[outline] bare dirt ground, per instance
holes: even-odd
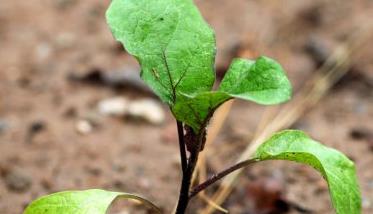
[[[19,214],[32,199],[51,192],[72,189],[103,188],[119,191],[135,192],[147,196],[169,213],[177,199],[180,177],[175,123],[165,105],[166,121],[161,125],[153,125],[129,118],[102,117],[97,115],[96,106],[100,100],[120,95],[136,99],[143,97],[157,98],[148,93],[126,88],[114,89],[110,87],[71,81],[71,75],[85,75],[97,70],[104,73],[136,68],[137,64],[114,40],[106,25],[104,15],[109,1],[36,0],[32,1],[4,0],[0,3],[0,214]],[[217,69],[220,77],[232,58],[238,54],[255,57],[259,54],[271,56],[283,64],[296,90],[303,86],[327,55],[366,24],[373,24],[373,2],[369,0],[343,1],[269,0],[258,1],[240,0],[198,0],[196,2],[206,19],[216,29],[218,46]],[[363,214],[373,214],[373,54],[372,35],[352,58],[352,66],[349,72],[316,107],[309,111],[292,127],[304,130],[314,138],[347,154],[356,164],[363,197]],[[333,213],[330,203],[326,184],[318,174],[308,167],[286,162],[267,162],[247,169],[237,184],[234,192],[223,205],[233,213],[282,213],[281,206],[270,201],[258,210],[258,201],[266,199],[278,191],[286,201],[319,214]],[[211,171],[217,171],[233,161],[250,141],[250,137],[266,108],[244,102],[236,102],[209,156],[208,165]],[[84,134],[78,132],[76,127],[80,120],[91,120],[94,124],[92,132]],[[190,213],[195,213],[206,204],[193,200]],[[293,210],[288,213],[300,213]]]

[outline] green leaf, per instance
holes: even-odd
[[[143,79],[155,92],[163,101],[171,105],[175,102],[176,97],[180,94],[192,95],[197,93],[211,90],[215,80],[214,64],[215,58],[215,39],[214,32],[204,20],[192,0],[113,0],[106,14],[108,23],[116,39],[123,43],[128,52],[137,58],[141,66],[142,71],[141,75]]]
[[[219,91],[225,92],[233,97],[253,101],[260,104],[269,105],[281,103],[290,99],[292,91],[292,87],[281,66],[276,61],[266,57],[259,57],[256,61],[241,59],[235,59],[232,63],[221,84]]]
[[[193,128],[196,133],[206,125],[216,108],[226,101],[232,98],[239,98],[256,102],[256,103],[269,105],[280,103],[286,101],[290,98],[292,91],[292,87],[281,66],[274,60],[264,56],[259,58],[255,61],[251,60],[239,59],[234,60],[223,80],[218,91],[212,92],[203,92],[195,95],[178,97],[176,104],[172,108],[175,117],[180,121],[182,121]]]
[[[218,92],[211,92],[215,79],[215,72],[214,68],[216,43],[214,32],[204,20],[192,0],[113,0],[106,14],[108,23],[116,39],[123,43],[128,52],[138,59],[141,66],[141,77],[154,91],[160,98],[170,106],[176,118],[190,126],[197,132],[204,128],[216,108],[230,98],[239,98],[256,102],[262,104],[275,104],[289,100],[291,93],[291,87],[280,65],[273,60],[262,56],[256,61],[239,59],[234,61],[222,83]]]
[[[105,214],[108,209],[112,203],[115,199],[120,198],[131,199],[139,201],[145,204],[151,208],[157,213],[162,213],[157,207],[147,200],[139,196],[131,194],[125,193],[112,192],[101,190],[95,190],[77,191],[70,191],[57,193],[42,197],[36,200],[29,205],[26,209],[23,214]]]
[[[349,160],[346,156],[336,150],[326,147],[319,143],[314,141],[304,133],[300,131],[286,131],[276,134],[258,148],[255,157],[260,160],[288,160],[310,165],[321,173],[328,183],[330,193],[333,204],[338,214],[361,214],[361,201],[359,187],[357,181],[355,169],[353,162]]]
[[[225,93],[219,92],[205,92],[199,94],[195,96],[188,96],[186,95],[178,97],[177,101],[173,107],[172,106],[172,111],[174,115],[177,120],[182,121],[188,125],[193,128],[194,132],[198,134],[207,124],[209,120],[214,112],[219,106],[231,97]]]

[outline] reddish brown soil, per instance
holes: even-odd
[[[92,0],[88,1],[54,0],[9,1],[0,3],[0,213],[9,214],[21,213],[23,209],[31,200],[48,193],[71,189],[104,188],[119,191],[137,192],[152,199],[169,213],[177,199],[180,177],[178,165],[178,149],[175,124],[169,112],[165,124],[156,126],[133,120],[117,118],[99,118],[92,133],[82,135],[76,132],[76,123],[81,119],[92,117],[98,101],[118,94],[133,97],[148,96],[132,90],[113,91],[109,88],[73,83],[67,78],[70,73],[85,74],[96,68],[108,72],[137,64],[132,58],[121,51],[105,24],[104,13],[109,1]],[[341,44],[349,36],[373,20],[373,2],[369,0],[343,1],[270,0],[264,1],[230,0],[198,0],[196,2],[209,23],[216,29],[218,45],[217,69],[224,72],[238,46],[241,54],[254,57],[259,53],[273,57],[282,63],[296,89],[304,85],[318,65],[304,50],[311,38],[323,44],[321,48],[327,52]],[[348,75],[313,109],[303,116],[294,127],[307,131],[312,137],[347,154],[356,164],[363,197],[363,213],[373,213],[373,52],[370,41],[352,57],[353,67]],[[320,176],[308,167],[286,162],[269,162],[257,165],[247,170],[240,180],[234,193],[223,205],[234,213],[254,213],[253,208],[255,197],[260,198],[267,184],[282,193],[287,200],[320,214],[333,213],[325,183]],[[237,101],[208,160],[210,169],[218,170],[234,160],[248,143],[265,107]],[[196,209],[205,204],[194,201],[191,206]]]

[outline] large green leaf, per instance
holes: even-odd
[[[137,58],[141,66],[142,71],[141,76],[149,85],[161,99],[169,104],[173,104],[179,93],[190,95],[196,93],[210,90],[215,80],[214,66],[215,54],[215,39],[214,32],[204,20],[197,9],[192,0],[113,0],[107,12],[107,20],[116,39],[123,43],[128,52]]]
[[[233,97],[253,101],[260,104],[268,105],[281,103],[290,99],[292,91],[292,87],[283,70],[280,64],[273,60],[267,57],[259,57],[256,61],[241,59],[234,60],[231,65],[220,86],[219,91],[225,92]]]
[[[263,56],[256,61],[239,59],[234,61],[222,83],[218,92],[211,92],[215,79],[214,65],[215,55],[215,37],[213,31],[204,20],[192,0],[113,0],[106,14],[108,23],[116,39],[123,43],[128,52],[138,59],[142,70],[141,75],[144,80],[164,102],[169,104],[175,117],[190,126],[197,132],[204,128],[216,108],[230,98],[239,98],[256,102],[262,104],[276,104],[288,100],[291,93],[291,87],[280,65],[276,62]]]
[[[327,147],[313,140],[303,132],[299,131],[284,131],[275,135],[258,148],[255,157],[260,160],[288,160],[310,165],[321,173],[328,183],[330,193],[333,204],[338,214],[361,214],[361,200],[354,164],[344,155],[336,150]]]
[[[139,196],[131,194],[125,193],[112,192],[101,190],[87,190],[85,191],[70,191],[57,193],[42,197],[36,200],[29,205],[26,209],[23,214],[105,214],[112,203],[115,199],[120,198],[131,199],[139,201],[145,204],[151,208],[157,213],[162,213],[157,207],[147,200]]]

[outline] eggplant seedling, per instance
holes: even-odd
[[[215,71],[214,67],[216,50],[215,33],[205,21],[192,0],[113,0],[106,14],[107,20],[114,37],[122,43],[128,52],[136,58],[141,66],[141,77],[161,100],[167,104],[176,120],[179,139],[182,179],[176,214],[184,214],[191,199],[200,192],[232,172],[246,166],[268,160],[285,160],[298,162],[311,166],[319,172],[327,182],[335,211],[339,214],[359,214],[361,210],[361,200],[354,165],[346,156],[313,140],[307,135],[301,131],[291,130],[283,131],[275,134],[261,145],[251,159],[236,164],[218,173],[199,185],[191,186],[192,176],[198,160],[199,154],[203,151],[207,132],[206,128],[216,109],[225,102],[231,99],[241,99],[264,105],[273,105],[288,101],[292,93],[292,87],[281,65],[273,59],[263,56],[255,60],[243,59],[234,59],[216,91],[212,90],[215,80]],[[154,213],[161,213],[160,209],[151,202],[137,195],[99,190],[61,192],[42,197],[31,203],[25,210],[23,214],[104,214],[113,201],[118,197],[142,201],[152,209]]]

